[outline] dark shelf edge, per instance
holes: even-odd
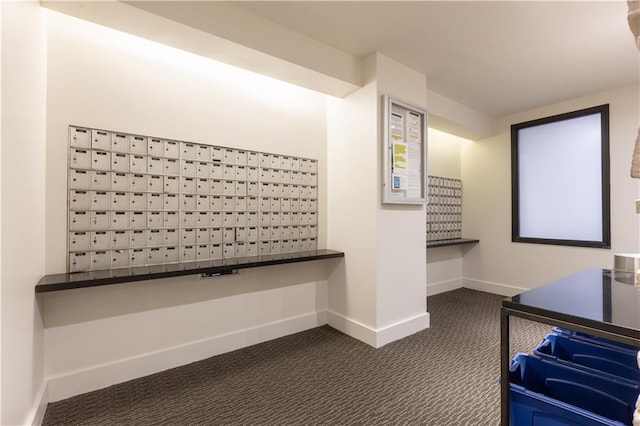
[[[451,246],[469,244],[474,244],[479,243],[479,239],[471,239],[459,238],[461,239],[456,239],[436,241],[431,242],[427,244],[427,248],[431,248]]]
[[[52,274],[43,276],[35,287],[35,293],[42,293],[117,284],[182,276],[202,274],[228,274],[235,270],[259,267],[345,257],[344,253],[332,250],[318,250],[313,251],[294,253],[285,253],[277,255],[206,261],[199,261],[160,265],[75,273]]]

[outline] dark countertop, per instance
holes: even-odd
[[[220,275],[231,274],[234,270],[258,267],[344,257],[344,252],[325,249],[320,250],[249,257],[178,263],[149,266],[124,268],[96,271],[45,275],[35,286],[35,293],[41,293],[123,283],[197,274]]]
[[[427,242],[427,248],[443,247],[450,246],[458,245],[471,244],[479,243],[479,240],[473,239],[460,238],[458,239],[441,240],[435,241]]]

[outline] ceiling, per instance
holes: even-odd
[[[427,76],[427,85],[432,99],[455,101],[484,121],[615,88],[637,85],[639,81],[639,55],[627,22],[627,4],[625,0],[525,1],[298,1],[130,0],[110,1],[88,0],[39,0],[47,7],[200,55],[336,96],[343,96],[361,86],[365,56],[378,52]]]
[[[625,1],[609,1],[496,1],[389,1],[385,2],[267,1],[232,2],[236,6],[323,43],[358,57],[377,51],[426,75],[429,89],[492,117],[497,117],[613,88],[639,84],[639,56],[626,20],[627,6]]]

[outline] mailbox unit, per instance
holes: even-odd
[[[313,250],[317,249],[318,166],[317,160],[145,136],[74,126],[69,126],[68,192],[68,272],[75,272],[171,263],[254,256]]]

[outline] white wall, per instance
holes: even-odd
[[[326,103],[323,95],[136,38],[53,12],[48,12],[47,188],[46,265],[47,274],[65,271],[65,255],[67,128],[70,124],[319,159],[319,247],[326,245]],[[46,375],[50,380],[50,400],[55,400],[319,325],[326,322],[326,279],[339,260],[242,270],[238,276],[202,280],[186,277],[55,293],[44,296],[45,312]]]
[[[468,250],[468,246],[456,246],[429,248],[427,252],[427,295],[433,295],[463,287],[463,254]],[[429,128],[428,171],[429,175],[458,179],[462,178],[461,161],[461,152],[463,144],[468,143],[468,140],[433,128]],[[463,181],[463,193],[466,185]]]
[[[0,258],[1,314],[1,411],[0,424],[28,424],[39,421],[44,412],[40,402],[45,402],[42,311],[35,296],[34,287],[44,273],[45,161],[45,49],[43,20],[38,2],[3,2],[1,21],[1,94],[1,154],[0,158],[1,230]]]
[[[622,88],[502,118],[498,124],[499,133],[494,137],[464,144],[462,154],[462,177],[464,184],[463,217],[463,233],[481,239],[479,244],[471,248],[464,257],[464,286],[508,295],[543,284],[549,281],[582,269],[595,267],[612,268],[614,253],[638,251],[638,217],[635,213],[634,201],[638,196],[638,181],[629,177],[631,157],[637,132],[638,102],[638,87]],[[511,190],[510,125],[525,121],[580,109],[610,103],[611,215],[612,249],[602,249],[571,247],[518,243],[511,243]]]
[[[462,172],[461,167],[461,153],[462,145],[469,140],[432,128],[428,128],[428,174],[431,175],[455,179],[461,179]]]
[[[345,252],[345,260],[330,277],[328,289],[329,324],[350,335],[375,346],[376,314],[376,272],[374,266],[377,241],[377,177],[378,157],[377,134],[377,92],[375,76],[376,71],[375,54],[365,60],[366,79],[364,87],[342,98],[329,98],[327,105],[327,163],[331,164],[327,174],[328,200],[327,207],[328,247]]]

